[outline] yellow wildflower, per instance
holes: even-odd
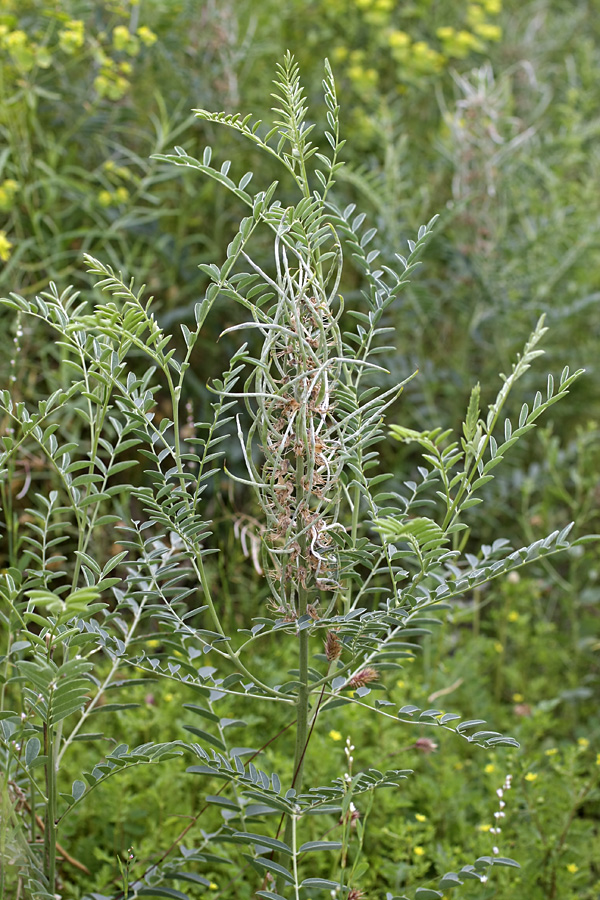
[[[0,211],[8,211],[12,206],[14,197],[19,187],[18,183],[13,179],[6,179],[0,186]]]
[[[424,855],[425,851],[423,847],[421,846],[415,846],[414,849],[414,854],[419,857]]]
[[[405,681],[401,679],[396,682],[396,686],[401,689],[405,687]]]
[[[556,748],[547,748],[549,749],[545,750],[545,755],[549,757],[556,755],[558,753],[558,749]]]
[[[12,242],[7,238],[5,231],[0,230],[0,260],[6,262],[10,256],[10,252],[13,246]]]
[[[342,735],[339,731],[335,730],[331,730],[329,733],[329,737],[334,741],[338,741],[342,740]]]
[[[332,55],[334,62],[342,62],[346,60],[349,53],[348,48],[342,45],[338,45],[333,48]]]
[[[67,22],[67,27],[59,32],[59,43],[60,49],[68,55],[72,55],[84,45],[84,21],[74,19]]]
[[[171,702],[173,699],[173,694],[169,692],[165,694],[163,699],[164,699],[165,702]]]
[[[391,48],[406,48],[411,42],[410,36],[406,32],[396,29],[393,30],[388,33],[388,43]]]
[[[481,22],[482,22],[485,17],[485,13],[482,7],[478,4],[470,4],[467,8],[467,20],[468,24],[472,27]]]
[[[524,699],[524,696],[520,693],[513,693],[512,698],[513,702],[518,703],[522,703]]]
[[[599,765],[600,767],[600,753],[598,753],[596,759],[596,765]]]
[[[534,782],[538,777],[537,773],[529,772],[525,775],[525,780],[529,782]]]
[[[424,815],[419,813],[415,813],[415,818],[418,822],[422,823],[426,821],[427,819],[428,818]]]
[[[492,774],[496,769],[495,765],[492,763],[488,763],[484,768],[484,772],[487,774]]]
[[[508,615],[508,621],[513,623],[519,621],[520,616],[518,612],[513,610]]]
[[[502,36],[502,29],[500,26],[489,23],[482,22],[475,25],[474,30],[482,39],[496,42],[501,40]]]
[[[113,46],[117,52],[124,52],[131,56],[136,56],[140,48],[140,43],[137,37],[131,33],[127,27],[123,25],[119,25],[114,28],[112,34],[112,40]]]
[[[590,743],[588,739],[584,737],[580,737],[577,742],[579,747],[580,748],[584,750],[588,748]]]
[[[489,832],[492,826],[488,823],[483,823],[485,824],[481,824],[478,826],[478,830],[482,832]]]
[[[102,207],[106,207],[110,206],[113,201],[113,196],[111,192],[107,190],[103,190],[98,193],[98,201]]]
[[[574,874],[579,870],[579,867],[574,863],[571,863],[567,864],[566,868],[569,873]]]
[[[153,45],[157,40],[157,36],[151,29],[146,26],[140,26],[137,30],[137,34],[140,39],[145,46],[149,47]]]
[[[504,648],[503,644],[499,641],[496,641],[493,646],[494,646],[494,650],[499,654],[501,654],[504,652]]]

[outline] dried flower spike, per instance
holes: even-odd
[[[326,640],[324,645],[326,658],[330,662],[334,661],[340,658],[342,649],[339,639],[335,631],[329,631],[327,634]]]
[[[347,683],[346,687],[354,689],[364,686],[371,682],[378,680],[379,676],[377,671],[370,667],[366,667],[354,675]]]

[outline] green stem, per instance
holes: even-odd
[[[49,890],[54,894],[56,881],[56,830],[57,806],[55,749],[53,728],[44,723],[44,741],[47,760],[45,768],[46,778],[46,791],[48,799],[46,808],[44,841],[45,861],[45,866],[49,884]]]
[[[292,835],[292,842],[291,844],[293,853],[292,857],[293,863],[294,887],[296,900],[299,900],[299,885],[298,870],[297,847],[297,817],[293,814],[290,818]]]

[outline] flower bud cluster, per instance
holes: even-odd
[[[502,830],[501,825],[501,820],[505,818],[505,809],[506,803],[504,799],[505,793],[511,789],[512,783],[512,775],[508,773],[502,787],[497,789],[496,794],[498,798],[498,808],[494,813],[494,820],[495,824],[489,829],[489,833],[497,840],[496,836],[500,834]],[[497,856],[500,852],[496,842],[492,848],[493,854]]]

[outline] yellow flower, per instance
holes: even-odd
[[[339,731],[335,730],[331,730],[329,733],[329,737],[334,741],[338,741],[342,740],[342,735]]]
[[[569,873],[574,874],[579,870],[579,867],[574,863],[571,863],[567,864],[566,868]]]
[[[103,190],[98,193],[98,201],[102,207],[106,207],[110,206],[113,201],[113,196],[111,192],[107,190]]]
[[[513,610],[508,615],[508,621],[513,622],[518,622],[520,617],[518,612]]]
[[[426,821],[427,819],[428,818],[424,815],[419,813],[415,813],[415,818],[418,822],[422,823]]]
[[[113,29],[112,40],[113,45],[117,51],[124,51],[126,48],[131,37],[131,33],[127,27],[123,25],[119,25]]]
[[[14,197],[19,187],[18,183],[13,179],[6,179],[0,186],[0,211],[9,211],[13,204]]]
[[[500,26],[483,22],[474,26],[474,30],[482,39],[490,41],[500,41],[502,37],[502,29]]]
[[[67,22],[67,27],[59,32],[59,45],[61,50],[69,55],[73,55],[76,51],[82,47],[84,43],[84,24],[82,20],[71,20]]]
[[[491,825],[487,823],[483,824],[480,824],[477,829],[482,832],[489,832],[491,828]]]
[[[150,647],[154,648],[159,646],[161,642],[157,639],[152,639],[148,641],[149,648]]]
[[[411,42],[410,36],[406,32],[395,29],[390,31],[388,37],[388,43],[391,48],[406,48]]]
[[[360,63],[356,63],[349,66],[347,70],[347,74],[351,81],[360,89],[370,90],[376,86],[378,79],[378,74],[375,68],[364,68]]]
[[[412,45],[412,63],[418,72],[425,73],[436,71],[440,69],[443,63],[443,57],[432,48],[424,41],[418,41]]]
[[[556,755],[558,753],[558,749],[556,748],[549,748],[545,751],[545,755],[549,757]]]
[[[588,739],[584,737],[580,737],[577,742],[579,747],[584,750],[588,748],[590,743]]]
[[[153,45],[157,40],[157,36],[151,29],[146,26],[140,26],[137,30],[137,34],[140,39],[145,46],[149,47]]]
[[[512,696],[512,700],[516,703],[520,703],[524,701],[524,696],[520,693],[514,693]]]
[[[124,187],[119,187],[116,191],[116,197],[118,202],[122,203],[126,202],[129,198],[129,191]]]
[[[5,231],[0,230],[0,260],[5,262],[9,259],[11,250],[13,246],[12,242],[7,238]]]
[[[27,35],[25,31],[21,30],[17,30],[10,32],[6,38],[5,44],[12,50],[26,46],[27,42]]]
[[[209,888],[212,890],[216,890],[218,889],[218,885],[214,882],[212,882],[209,884]]]
[[[534,782],[537,778],[538,777],[537,773],[529,772],[525,775],[525,780],[529,782]]]
[[[405,681],[401,679],[396,682],[396,686],[401,689],[405,687]]]
[[[9,33],[4,39],[3,44],[9,51],[15,65],[25,71],[31,71],[35,64],[36,60],[34,51],[35,45],[29,42],[26,32],[22,30],[16,30]]]
[[[495,15],[499,13],[502,8],[502,4],[501,0],[482,0],[484,6],[487,13],[491,15]]]
[[[467,8],[467,20],[468,24],[472,27],[481,22],[482,22],[485,16],[485,13],[481,6],[477,4],[470,4]]]
[[[414,854],[419,857],[424,855],[425,851],[423,847],[421,846],[415,846],[414,849]]]
[[[596,759],[596,765],[599,765],[600,767],[600,753],[598,753]]]
[[[135,56],[139,53],[140,47],[140,39],[129,31],[127,27],[123,25],[119,25],[114,28],[112,34],[112,42],[113,46],[117,52],[123,52],[131,56]]]
[[[173,699],[173,694],[171,693],[166,693],[163,698],[165,702],[171,702]]]
[[[496,769],[495,765],[491,763],[488,763],[484,768],[484,773],[489,774],[493,773]]]
[[[494,650],[499,654],[502,654],[504,651],[504,647],[502,643],[498,641],[496,641],[493,646],[494,646]]]

